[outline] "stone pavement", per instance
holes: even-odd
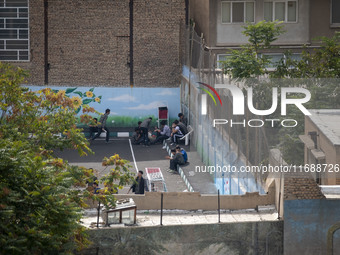
[[[217,189],[214,183],[213,177],[207,172],[196,172],[195,170],[196,166],[201,166],[199,167],[206,165],[202,161],[197,151],[189,146],[179,145],[187,151],[188,157],[188,163],[179,167],[179,172],[186,185],[188,190],[192,192],[199,192],[202,194],[217,194]],[[171,146],[169,141],[165,142],[165,144],[167,147],[167,151],[170,156],[170,150],[175,146]]]
[[[162,144],[152,145],[149,147],[144,147],[141,145],[132,145],[132,151],[130,146],[129,139],[125,138],[112,139],[107,145],[104,140],[99,138],[91,142],[90,148],[93,150],[94,154],[90,154],[85,157],[80,157],[76,150],[67,150],[55,152],[57,156],[61,157],[73,165],[83,166],[88,168],[92,168],[98,171],[98,176],[99,178],[108,173],[110,168],[102,166],[101,162],[104,157],[110,157],[116,153],[126,160],[130,161],[131,169],[136,174],[138,170],[142,170],[145,172],[145,167],[158,167],[161,169],[167,188],[168,192],[180,192],[187,191],[187,188],[184,182],[179,175],[170,174],[166,171],[169,167],[169,160],[164,158],[167,156],[166,150],[162,150]],[[119,190],[119,194],[126,194],[129,189],[128,186],[123,188],[123,190]],[[135,157],[136,164],[133,162]]]

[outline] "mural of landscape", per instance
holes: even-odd
[[[132,127],[136,126],[138,121],[148,117],[153,117],[154,119],[153,123],[156,124],[156,118],[158,118],[158,107],[168,107],[169,115],[170,120],[176,119],[177,115],[180,111],[180,88],[117,88],[95,87],[72,87],[48,86],[55,92],[61,92],[75,101],[79,103],[78,113],[81,114],[81,110],[84,105],[89,105],[99,112],[103,114],[108,107],[111,111],[107,123],[109,127]],[[41,90],[42,86],[28,86],[30,90],[35,91]],[[94,115],[95,118],[100,116]]]

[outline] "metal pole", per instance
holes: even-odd
[[[97,211],[97,228],[99,228],[99,224],[100,210],[100,202],[99,200]]]
[[[218,223],[220,223],[220,191],[218,188]]]
[[[162,224],[163,210],[163,193],[161,193],[161,212],[160,221],[160,225],[164,225]]]

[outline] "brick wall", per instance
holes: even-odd
[[[322,194],[322,193],[320,188],[314,179],[306,178],[300,177],[302,178],[285,178],[284,181],[284,199],[286,200],[307,199],[322,199],[326,197]]]
[[[49,85],[75,86],[130,86],[130,70],[128,65],[129,57],[129,0],[71,0],[67,1],[61,0],[48,0],[48,32],[49,38],[48,57],[50,66],[49,73]],[[173,87],[179,85],[180,70],[180,25],[184,23],[185,13],[185,7],[184,0],[134,0],[134,86],[146,87],[157,86]],[[31,76],[28,81],[29,84],[44,85],[44,8],[43,0],[30,1],[30,30],[31,58],[29,63],[18,63],[18,65],[31,70]]]

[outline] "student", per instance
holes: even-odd
[[[141,121],[140,128],[142,131],[144,139],[144,144],[145,146],[149,146],[149,142],[148,133],[149,128],[152,121],[152,117],[150,117],[146,119],[142,122]]]
[[[143,177],[143,171],[140,170],[138,173],[138,175],[134,183],[130,188],[128,192],[129,193],[131,189],[136,194],[144,194],[144,191],[148,191],[147,183],[145,179]]]
[[[90,124],[89,127],[90,136],[89,139],[92,139],[94,137],[94,133],[98,132],[98,120],[97,118],[93,118],[93,124]]]
[[[183,165],[184,163],[184,159],[182,154],[179,150],[173,149],[171,149],[172,158],[168,156],[165,158],[170,159],[170,169],[166,170],[169,172],[174,174],[178,174],[178,169],[177,169],[179,165]]]
[[[178,127],[178,122],[177,120],[172,124],[172,128],[171,139],[172,143],[169,145],[174,145],[178,143],[178,140],[184,136],[184,135],[180,129],[179,125]]]
[[[186,117],[185,117],[183,113],[179,113],[178,115],[179,119],[179,122],[183,123],[186,127],[188,123],[188,121]]]
[[[96,180],[93,184],[93,193],[95,194],[99,194],[99,191],[100,189]]]
[[[188,160],[188,156],[186,151],[184,149],[177,145],[176,147],[176,151],[180,151],[181,152],[183,156],[184,162],[186,164]]]
[[[188,129],[187,128],[183,123],[178,121],[178,120],[173,121],[177,124],[175,125],[178,125],[180,129],[184,136],[185,135],[188,133]]]
[[[106,143],[110,142],[109,141],[109,131],[107,127],[106,126],[107,119],[109,114],[110,114],[110,109],[106,109],[105,114],[102,115],[99,122],[100,122],[100,125],[98,129],[99,129],[97,134],[91,139],[94,140],[98,137],[99,137],[103,130],[104,131],[106,132]]]
[[[162,142],[167,139],[171,136],[171,131],[169,126],[167,125],[166,124],[166,120],[162,120],[161,123],[161,129],[157,129],[154,131],[158,133],[158,135],[155,141],[151,144],[155,144],[159,142]]]
[[[134,139],[133,143],[137,145],[144,141],[144,137],[142,135],[141,131],[139,127],[136,127],[135,130],[135,134],[134,132],[133,139]]]

